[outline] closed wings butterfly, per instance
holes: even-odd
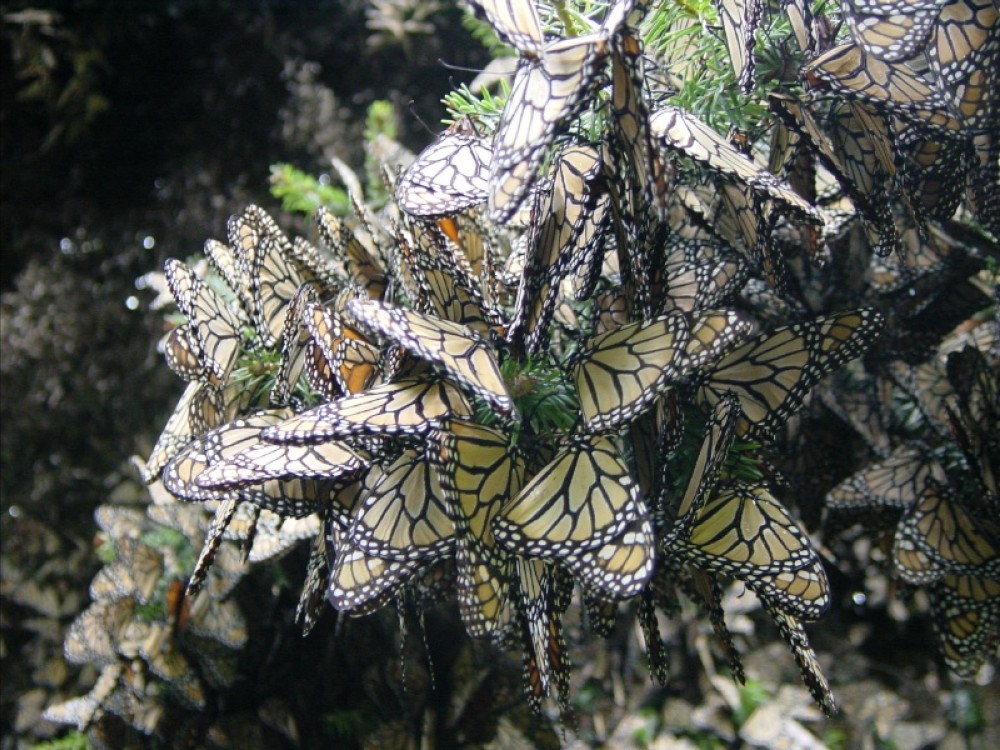
[[[738,151],[710,127],[692,114],[679,107],[668,105],[653,112],[649,123],[653,134],[664,146],[682,153],[727,177],[734,177],[757,191],[763,192],[794,211],[801,217],[815,224],[822,224],[823,220],[815,208],[788,185],[767,171],[766,167]]]
[[[920,499],[903,516],[897,526],[893,549],[893,559],[896,571],[907,583],[924,584],[938,580],[949,574],[969,573],[1000,579],[1000,547],[990,540],[951,489],[930,479],[926,484]]]
[[[697,399],[713,406],[728,391],[733,392],[739,400],[743,414],[739,433],[753,435],[770,435],[798,409],[809,390],[823,377],[863,352],[882,331],[883,315],[871,309],[861,309],[824,317],[785,327],[760,335],[737,347],[701,374],[697,380]]]
[[[195,275],[187,265],[174,259],[168,259],[164,265],[168,284],[180,310],[188,319],[189,329],[196,343],[204,365],[211,374],[214,386],[227,382],[241,350],[242,342],[241,336],[242,322],[237,312],[229,306],[219,294]]]
[[[360,507],[355,512],[348,536],[351,543],[368,554],[403,561],[424,559],[449,553],[454,547],[455,526],[441,482],[441,470],[419,449],[405,449],[399,457],[383,466],[373,468],[366,478]]]
[[[646,515],[647,509],[639,494],[639,489],[618,449],[610,438],[601,436],[578,436],[532,479],[517,496],[508,501],[493,522],[493,531],[497,540],[512,552],[558,559],[568,554],[608,544],[624,532],[631,522]]]
[[[510,416],[516,415],[515,407],[501,375],[494,350],[488,342],[466,326],[415,312],[389,306],[374,300],[351,300],[347,305],[348,312],[364,327],[391,340],[413,354],[443,367],[447,374],[459,383],[468,387],[504,414]]]
[[[261,435],[265,440],[277,443],[322,443],[332,438],[363,434],[414,435],[424,433],[442,421],[453,416],[467,416],[471,414],[471,407],[460,391],[442,380],[422,378],[409,378],[387,383],[302,412],[264,430]]]
[[[397,187],[396,196],[400,208],[411,216],[427,218],[451,215],[486,201],[488,192],[489,168],[491,157],[491,148],[474,130],[470,120],[464,119],[458,121],[422,152],[403,174]]]
[[[435,458],[443,463],[442,486],[452,509],[456,539],[456,577],[460,612],[469,634],[474,637],[496,636],[505,630],[513,615],[508,585],[514,571],[514,559],[494,542],[491,523],[501,506],[520,491],[524,475],[524,461],[512,451],[506,434],[468,421],[452,420],[433,434],[438,452]]]

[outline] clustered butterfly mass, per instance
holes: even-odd
[[[828,494],[829,539],[871,533],[875,518],[892,540],[891,567],[902,585],[927,586],[945,661],[958,675],[971,676],[995,649],[1000,600],[997,515],[998,417],[996,300],[982,271],[1000,255],[990,238],[954,220],[957,209],[996,235],[1000,225],[996,76],[1000,63],[996,6],[988,0],[843,0],[843,43],[807,1],[783,4],[803,61],[799,86],[771,93],[771,141],[752,144],[737,131],[725,137],[672,99],[669,73],[639,33],[651,3],[614,1],[598,23],[578,18],[558,36],[544,26],[533,0],[470,0],[470,6],[519,57],[496,128],[461,117],[402,171],[383,165],[395,199],[376,215],[355,196],[356,229],[325,208],[315,216],[320,245],[289,237],[256,205],[229,220],[228,242],[208,241],[209,275],[170,259],[164,272],[183,321],[162,342],[169,366],[189,384],[144,468],[180,501],[208,504],[215,515],[187,590],[192,597],[204,586],[234,519],[284,518],[315,542],[298,613],[307,633],[327,605],[350,615],[366,615],[393,601],[454,596],[468,635],[523,651],[528,698],[536,709],[550,693],[566,709],[569,662],[561,618],[577,590],[595,633],[608,634],[622,602],[631,602],[644,632],[651,675],[664,682],[668,663],[657,621],[684,594],[710,617],[738,680],[744,671],[721,610],[722,582],[734,579],[756,594],[791,649],[813,696],[828,714],[836,704],[801,623],[819,619],[834,596],[817,549],[787,506],[767,459],[770,446],[798,438],[790,419],[814,392],[865,439],[875,461]],[[755,86],[754,36],[768,17],[763,3],[719,0],[718,9],[738,85],[748,93]]]

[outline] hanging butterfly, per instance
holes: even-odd
[[[832,514],[849,514],[850,518],[844,518],[844,522],[850,522],[861,514],[872,511],[896,516],[893,521],[898,520],[898,515],[915,504],[923,494],[925,486],[930,479],[942,484],[946,479],[943,469],[924,446],[912,444],[903,444],[893,451],[888,458],[870,465],[844,480],[828,492],[825,501],[826,506]]]
[[[736,395],[743,413],[738,431],[742,436],[765,436],[772,433],[798,409],[809,390],[823,377],[863,352],[881,332],[884,317],[875,310],[864,308],[787,326],[758,336],[737,347],[695,378],[696,399],[712,406],[729,390]]]
[[[650,126],[653,135],[663,146],[677,151],[703,164],[725,177],[734,177],[756,191],[765,193],[770,197],[796,213],[800,218],[818,225],[823,225],[823,219],[816,209],[800,196],[788,185],[766,170],[766,166],[738,151],[710,127],[692,114],[679,107],[667,105],[651,113]]]
[[[478,279],[458,261],[460,251],[454,252],[449,248],[447,236],[435,225],[413,226],[413,232],[417,241],[413,247],[401,237],[399,242],[400,250],[409,263],[409,271],[418,286],[416,310],[468,327],[487,340],[494,335],[494,328],[502,328],[503,322],[501,315],[488,307],[482,293]]]
[[[368,459],[346,445],[330,441],[312,445],[283,445],[261,442],[245,447],[222,460],[209,466],[194,480],[198,486],[211,490],[227,490],[250,486],[276,479],[343,479],[359,472],[368,463]]]
[[[187,265],[174,259],[168,259],[165,263],[165,272],[168,284],[180,310],[188,320],[189,330],[197,345],[197,352],[205,368],[209,371],[211,384],[217,386],[227,382],[242,348],[241,331],[243,324],[238,314],[210,287],[198,278]]]
[[[472,637],[502,637],[513,617],[509,583],[514,571],[513,561],[494,541],[491,523],[502,505],[520,491],[524,476],[524,460],[511,451],[506,433],[467,421],[452,419],[432,434],[436,451],[432,459],[442,465],[441,484],[451,508],[456,540],[456,574],[459,609],[467,630]]]
[[[186,388],[149,455],[143,467],[143,480],[147,485],[155,482],[168,462],[189,444],[194,437],[222,423],[224,416],[222,393],[206,382],[192,381]]]
[[[384,336],[413,354],[444,368],[448,375],[469,388],[509,418],[516,419],[516,409],[501,375],[494,351],[488,342],[469,328],[460,324],[411,311],[391,307],[374,300],[355,300],[347,302],[347,311],[361,326]]]
[[[779,633],[785,642],[799,666],[802,679],[816,703],[820,706],[827,717],[832,717],[837,711],[835,699],[829,683],[823,673],[815,652],[809,642],[807,633],[797,618],[787,613],[770,606],[765,601],[765,608],[778,628]]]
[[[359,332],[344,324],[341,315],[347,300],[358,296],[361,290],[355,287],[339,297],[331,308],[321,305],[308,305],[304,312],[305,324],[311,336],[312,346],[307,353],[306,362],[307,373],[314,388],[323,383],[322,392],[329,396],[328,401],[343,395],[356,394],[366,390],[375,384],[379,377],[380,351]]]
[[[727,46],[739,88],[748,95],[754,87],[755,67],[753,52],[756,42],[755,35],[762,19],[764,6],[761,0],[714,0],[725,34]]]
[[[609,41],[631,11],[631,3],[618,2],[613,6],[598,31],[571,38],[551,41],[536,50],[526,50],[532,57],[521,60],[502,112],[494,140],[493,158],[491,163],[488,206],[490,219],[499,225],[508,222],[518,209],[535,183],[539,167],[553,141],[587,104],[599,80],[598,72],[607,54]]]
[[[947,0],[928,0],[898,4],[845,1],[845,16],[853,38],[867,53],[887,62],[898,62],[912,58],[924,51],[934,30],[941,7]]]
[[[605,436],[576,436],[519,493],[506,503],[492,523],[494,537],[511,552],[559,560],[568,555],[610,544],[628,530],[631,523],[647,515],[645,503],[639,495],[638,487],[614,442]]]
[[[442,380],[422,378],[409,378],[387,383],[302,412],[264,430],[260,436],[265,440],[277,443],[321,443],[333,438],[362,434],[413,435],[424,433],[446,419],[471,415],[472,409],[460,391]]]
[[[593,431],[607,429],[635,417],[668,387],[689,373],[717,359],[734,343],[749,333],[752,325],[735,311],[702,312],[691,316],[675,313],[624,326],[588,339],[580,353],[574,373],[586,430]]]
[[[975,575],[951,575],[944,578],[928,588],[932,621],[939,643],[939,649],[948,668],[960,678],[972,679],[987,660],[996,656],[996,646],[1000,630],[1000,581]]]
[[[388,282],[383,264],[361,240],[344,225],[343,221],[325,207],[319,207],[316,213],[315,219],[322,242],[326,245],[336,258],[345,264],[347,273],[352,282],[362,287],[371,298],[382,298]]]
[[[245,450],[253,448],[261,443],[261,431],[267,427],[280,423],[287,413],[281,410],[259,412],[213,430],[194,441],[168,464],[163,475],[164,486],[174,495],[185,500],[199,502],[224,499],[228,491],[203,486],[198,482],[210,468],[223,463]],[[322,493],[322,487],[317,481],[297,477],[284,479],[261,479],[258,483],[256,475],[251,483],[240,486],[236,493],[239,501],[247,501],[283,516],[303,517],[313,513]],[[302,457],[322,462],[323,458],[319,453],[304,452]],[[337,457],[346,457],[348,466],[354,461],[353,454],[340,452]],[[279,467],[264,473],[283,473]],[[231,486],[232,478],[227,475],[225,484]],[[243,476],[237,467],[233,473]],[[338,464],[331,471],[339,470]]]
[[[620,536],[607,543],[595,548],[567,554],[560,558],[560,563],[567,568],[580,583],[585,592],[612,600],[629,599],[638,595],[645,587],[653,572],[655,560],[655,538],[650,518],[642,517],[632,522]]]
[[[560,297],[560,284],[577,254],[588,252],[587,246],[599,242],[599,224],[595,224],[591,212],[597,205],[599,194],[596,183],[601,171],[600,155],[591,144],[573,143],[562,149],[555,158],[551,191],[538,190],[532,209],[532,218],[525,243],[525,256],[520,278],[514,316],[507,334],[508,342],[515,347],[523,347],[528,356],[533,356],[543,349],[548,339],[548,328]]]
[[[421,570],[427,566],[427,561],[386,559],[368,555],[351,544],[347,538],[347,533],[336,524],[327,521],[325,539],[330,575],[326,595],[328,601],[335,609],[359,616],[376,611],[386,604]]]
[[[704,437],[687,484],[673,514],[674,522],[660,543],[660,548],[669,554],[675,540],[688,538],[698,513],[712,494],[735,435],[736,426],[740,413],[738,400],[734,394],[726,393],[716,404],[706,423]]]
[[[440,135],[438,139],[424,150],[403,174],[396,190],[396,200],[401,210],[412,216],[426,218],[449,216],[486,201],[488,194],[489,167],[492,154],[489,144],[476,133],[471,120],[462,117]],[[535,7],[530,3],[523,3],[528,7]]]
[[[773,498],[764,486],[733,485],[719,490],[699,509],[692,507],[693,519],[682,519],[680,523],[691,526],[690,536],[672,538],[670,551],[701,569],[737,578],[776,608],[800,618],[817,619],[830,605],[829,587],[822,564],[807,537],[784,508]]]
[[[963,506],[953,489],[929,479],[918,501],[904,513],[897,526],[893,548],[894,567],[899,576],[909,583],[924,584],[939,580],[946,575],[973,574],[1000,580],[1000,545],[991,541],[980,524]]]
[[[900,116],[953,135],[961,129],[961,124],[949,112],[949,103],[946,97],[934,88],[926,79],[903,64],[892,64],[867,55],[861,47],[852,43],[845,43],[826,52],[806,65],[801,73],[811,88],[827,87],[843,97],[861,100],[874,106],[877,110]]]
[[[373,466],[368,472],[359,506],[355,509],[348,533],[350,543],[369,555],[405,561],[439,557],[451,553],[455,543],[455,527],[452,513],[442,486],[442,474],[437,465],[420,449],[407,448],[394,460]]]

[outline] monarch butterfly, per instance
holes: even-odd
[[[126,597],[118,600],[98,601],[93,603],[72,622],[64,642],[64,655],[69,663],[80,664],[92,663],[99,666],[115,663],[118,659],[116,637],[130,620],[134,611],[135,603],[133,599]]]
[[[529,54],[537,53],[544,44],[545,39],[535,3],[531,0],[469,0],[469,5],[476,16],[483,18],[493,27],[500,39],[509,44],[522,53]]]
[[[42,714],[43,719],[60,724],[75,724],[79,732],[83,732],[88,730],[112,692],[117,687],[123,668],[120,663],[114,663],[103,667],[93,687],[86,695],[49,706]]]
[[[303,237],[296,236],[293,240],[288,251],[288,258],[298,269],[307,283],[315,284],[320,290],[323,296],[330,296],[343,286],[345,280],[342,271],[337,265],[331,255],[322,251],[315,245]]]
[[[254,445],[259,439],[261,430],[266,426],[278,423],[289,413],[280,409],[253,415],[216,428],[188,445],[186,449],[169,463],[163,474],[163,482],[166,489],[178,498],[191,501],[203,501],[219,499],[219,492],[202,487],[196,483],[200,475],[211,466],[225,460],[245,448]]]
[[[456,539],[456,573],[459,607],[466,629],[472,637],[500,637],[505,632],[513,614],[508,591],[514,565],[505,552],[495,544],[490,524],[503,503],[520,491],[524,475],[524,460],[511,451],[508,436],[501,432],[470,422],[456,419],[446,423],[432,434],[437,452],[432,459],[444,465],[441,474],[442,488],[451,507]]]
[[[279,445],[261,442],[247,447],[217,463],[209,466],[195,479],[195,483],[204,488],[214,490],[224,490],[262,483],[268,480],[297,478],[334,479],[352,475],[367,464],[367,459],[346,445],[333,442],[326,442],[313,445]]]
[[[186,587],[185,595],[190,598],[194,598],[201,590],[210,571],[223,541],[223,535],[241,503],[235,495],[228,495],[219,500],[212,520],[206,533],[205,539]]]
[[[667,313],[675,311],[690,312],[712,308],[735,291],[745,282],[747,275],[746,264],[732,253],[719,253],[712,257],[687,259],[690,255],[711,244],[706,242],[689,241],[693,253],[685,249],[677,249],[666,256],[662,264],[662,277],[653,279],[654,289],[663,289],[663,303],[661,311]]]
[[[734,394],[725,394],[715,406],[706,423],[704,437],[687,484],[676,509],[674,524],[661,543],[661,548],[668,552],[676,539],[687,539],[698,512],[712,492],[735,435],[735,429],[740,413],[738,402]]]
[[[667,105],[651,113],[650,124],[652,133],[664,147],[676,150],[699,162],[726,177],[735,177],[755,191],[763,192],[792,210],[799,216],[809,222],[820,225],[824,222],[817,210],[785,183],[766,170],[766,167],[732,147],[726,140],[694,115],[679,107]]]
[[[797,571],[806,566],[819,565],[819,560],[808,539],[789,514],[770,494],[764,486],[735,485],[721,489],[700,508],[693,508],[694,517],[688,537],[678,537],[676,541],[679,550],[700,568],[743,578]]]
[[[1000,421],[1000,401],[995,374],[995,357],[992,363],[982,351],[970,345],[962,349],[948,354],[946,362],[947,375],[957,395],[958,412],[950,412],[952,430],[957,442],[969,465],[976,473],[976,478],[987,495],[997,495],[997,468],[1000,464],[1000,444],[996,438]]]
[[[358,296],[359,289],[355,288],[339,298],[332,310],[322,305],[309,305],[304,312],[305,321],[315,347],[307,358],[307,370],[313,383],[326,381],[329,392],[336,390],[338,396],[356,394],[366,390],[377,380],[380,351],[354,329],[344,325],[339,312],[348,299]]]
[[[466,326],[399,308],[393,308],[374,300],[355,300],[347,302],[347,311],[364,327],[383,335],[413,354],[443,367],[451,378],[468,387],[508,417],[516,418],[516,409],[504,383],[492,348],[487,341]]]
[[[815,619],[830,605],[829,586],[821,563],[807,537],[787,512],[763,486],[734,485],[720,490],[696,512],[688,538],[676,536],[671,548],[698,568],[735,577],[743,581],[763,598],[782,610],[800,617]]]
[[[315,287],[310,282],[299,287],[289,304],[280,338],[281,344],[281,355],[280,362],[270,394],[270,401],[273,406],[280,406],[288,403],[292,393],[306,367],[311,335],[305,323],[305,314],[308,305],[318,303],[318,294]]]
[[[478,280],[456,259],[461,253],[453,253],[448,249],[446,236],[435,224],[416,228],[417,245],[412,248],[404,241],[400,240],[400,247],[404,255],[410,262],[409,270],[418,286],[418,309],[448,321],[467,326],[481,336],[487,339],[493,335],[492,327],[501,325],[500,316],[487,308]]]
[[[463,118],[450,127],[433,143],[424,150],[403,174],[396,191],[396,200],[401,210],[412,216],[427,218],[451,215],[486,201],[488,194],[489,166],[492,154],[489,145],[477,135],[469,118]],[[525,6],[534,7],[529,2]]]
[[[142,513],[134,509],[112,505],[101,505],[94,511],[94,518],[99,528],[113,540],[125,539],[138,539],[145,530],[145,519]]]
[[[360,434],[411,435],[425,432],[444,420],[454,416],[469,416],[472,412],[471,407],[459,391],[445,381],[432,379],[407,378],[378,386],[305,411],[264,430],[260,436],[265,440],[277,443],[321,443],[333,438]]]
[[[807,633],[797,618],[770,606],[765,601],[765,608],[778,628],[779,633],[788,646],[800,669],[802,679],[816,703],[820,706],[826,716],[832,716],[837,712],[836,702],[829,684],[823,673],[814,650],[809,642]]]
[[[241,349],[242,343],[241,333],[242,323],[239,317],[216,292],[199,279],[187,265],[174,259],[166,259],[165,272],[168,284],[180,310],[189,321],[190,330],[197,344],[204,365],[210,372],[212,385],[220,385],[227,381]]]
[[[861,47],[851,43],[845,43],[828,51],[807,64],[803,70],[804,79],[814,88],[820,84],[825,84],[844,97],[863,100],[881,110],[909,119],[915,119],[925,126],[941,131],[955,133],[962,126],[948,111],[948,100],[921,76],[902,64],[888,63],[866,55]]]
[[[598,79],[597,73],[606,53],[607,34],[603,32],[548,43],[540,51],[536,60],[523,60],[518,68],[495,135],[489,187],[488,207],[490,219],[499,224],[506,223],[518,209],[535,182],[537,170],[553,140],[566,122],[574,117],[585,104]]]
[[[272,512],[266,509],[259,509],[259,506],[252,506],[257,511],[252,533],[246,532],[236,533],[232,527],[228,528],[226,534],[227,538],[239,539],[250,547],[247,556],[248,562],[255,563],[278,558],[287,553],[302,540],[314,538],[323,526],[316,512],[300,517],[291,517]],[[237,511],[236,520],[239,520],[240,510],[250,504],[244,504]]]
[[[567,567],[586,590],[593,594],[614,599],[627,599],[636,596],[643,590],[652,574],[655,558],[655,540],[652,524],[648,518],[642,517],[632,522],[621,535],[610,542],[595,548],[567,554],[560,559],[560,563]]]
[[[406,448],[399,457],[385,465],[375,465],[368,472],[360,506],[356,509],[348,534],[349,542],[369,555],[402,560],[418,560],[448,554],[454,549],[455,526],[452,513],[442,486],[442,472],[421,450]]]
[[[529,703],[535,711],[540,710],[542,696],[550,694],[554,684],[559,697],[561,710],[565,710],[565,697],[568,690],[570,669],[559,609],[555,602],[557,585],[554,570],[541,560],[534,558],[524,558],[517,556],[516,561],[522,633],[524,644],[524,674],[526,691]]]
[[[195,337],[190,324],[186,322],[170,330],[161,340],[157,348],[163,354],[169,368],[182,379],[189,382],[205,378],[207,374],[202,351],[199,343]]]
[[[426,567],[428,562],[419,560],[392,560],[371,556],[351,544],[347,538],[347,534],[334,523],[327,521],[325,533],[326,550],[331,571],[326,594],[327,599],[335,609],[357,615],[368,614],[382,607],[419,571]]]
[[[800,48],[807,59],[815,55],[817,48],[817,41],[814,16],[809,0],[783,0],[784,9],[792,28],[793,33]]]
[[[596,239],[598,226],[589,221],[589,213],[598,195],[595,183],[601,171],[600,155],[591,144],[575,143],[563,148],[556,157],[551,192],[538,191],[532,214],[533,218],[527,240],[526,256],[519,285],[514,317],[508,332],[508,340],[516,347],[523,341],[530,357],[545,345],[549,323],[559,298],[559,285],[575,255]]]
[[[307,636],[311,632],[322,613],[326,603],[325,595],[328,584],[329,573],[324,538],[318,535],[314,541],[311,549],[304,580],[295,613],[295,622],[302,628],[303,636]]]
[[[668,384],[719,356],[732,342],[749,333],[750,323],[734,311],[696,314],[690,320],[686,315],[675,313],[627,325],[589,339],[582,350],[574,375],[580,399],[585,429],[592,431],[606,429],[633,418],[650,404]]]
[[[834,144],[834,140],[824,132],[808,108],[794,98],[773,92],[769,97],[770,107],[786,125],[802,135],[812,147],[817,157],[834,176],[857,210],[872,227],[870,234],[877,237],[876,244],[879,256],[888,256],[897,242],[896,229],[886,195],[889,186],[888,179],[895,170],[891,157],[887,165],[875,148],[867,140],[873,129],[859,128],[857,123],[841,120],[841,126],[838,130],[839,149]],[[867,113],[865,122],[871,125],[883,121],[875,119],[874,113]],[[847,118],[857,114],[860,110],[848,110]],[[879,131],[876,137],[885,135]]]
[[[669,656],[661,636],[652,593],[647,589],[642,593],[637,604],[636,616],[642,630],[649,672],[660,686],[666,686],[669,680]]]
[[[896,572],[907,582],[915,584],[930,583],[950,574],[974,574],[989,578],[1000,578],[1000,552],[997,545],[984,534],[975,520],[963,506],[953,491],[931,479],[927,481],[925,488],[918,501],[904,514],[896,528],[893,550],[893,560]]]
[[[935,361],[926,362],[916,366],[912,366],[896,359],[889,366],[889,375],[903,392],[910,397],[919,411],[939,434],[948,438],[951,434],[951,422],[948,411],[958,412],[958,398],[942,367]]]
[[[211,592],[203,592],[191,606],[191,612],[184,626],[184,632],[200,639],[200,643],[207,645],[219,644],[227,649],[240,649],[246,645],[248,638],[247,623],[235,601],[231,600],[219,600],[211,596]],[[212,651],[210,647],[205,651]]]
[[[353,234],[336,215],[323,206],[317,209],[315,218],[321,239],[336,256],[346,263],[348,274],[352,282],[361,286],[371,298],[381,298],[388,282],[383,265],[366,245]]]
[[[215,388],[206,382],[192,381],[186,388],[155,444],[143,468],[143,480],[147,485],[155,482],[168,462],[189,444],[194,437],[221,423],[223,418],[222,394]]]
[[[514,497],[505,503],[492,525],[495,538],[511,552],[541,557],[561,558],[568,554],[609,544],[626,531],[631,522],[647,514],[646,507],[619,451],[610,438],[602,436],[577,436]]]
[[[848,478],[829,491],[826,497],[826,505],[831,511],[856,513],[862,510],[889,509],[903,511],[915,504],[923,494],[926,483],[931,479],[942,484],[945,480],[944,471],[927,450],[918,445],[904,444],[895,449],[884,461],[876,462]]]
[[[725,614],[722,604],[723,589],[717,577],[691,566],[684,568],[678,579],[685,592],[697,605],[702,614],[707,615],[713,628],[716,638],[726,654],[730,669],[736,681],[745,685],[745,671],[732,634],[726,625]],[[668,562],[664,572],[675,567]]]
[[[997,81],[997,68],[1000,63],[1000,36],[997,32],[999,10],[990,0],[951,0],[941,4],[932,42],[929,46],[930,67],[937,78],[937,87],[948,99],[950,110],[968,130],[986,127],[996,115],[996,105],[990,91]]]
[[[202,502],[221,499],[227,495],[227,491],[202,486],[198,482],[211,467],[224,463],[242,451],[259,445],[263,428],[279,423],[286,413],[278,410],[260,412],[215,429],[193,442],[169,463],[163,475],[164,486],[174,495],[185,500]],[[252,484],[238,488],[236,495],[240,501],[247,501],[283,516],[304,517],[314,511],[322,493],[322,486],[317,481],[298,477],[283,479],[262,479],[258,482],[255,476]],[[262,470],[263,474],[281,474],[281,467]],[[314,461],[322,461],[322,454],[305,454]],[[233,479],[227,470],[227,486],[232,486]],[[348,465],[355,460],[347,456]],[[245,478],[249,471],[244,471],[240,476]]]
[[[712,406],[729,390],[738,397],[743,414],[738,432],[751,436],[772,434],[801,404],[806,394],[822,377],[863,352],[880,333],[884,320],[881,314],[871,309],[859,309],[780,328],[771,333],[762,334],[732,350],[696,379],[697,399]]]
[[[254,318],[258,334],[266,347],[281,344],[280,337],[284,328],[289,306],[296,292],[306,280],[286,254],[282,250],[280,241],[273,234],[267,233],[261,239],[251,260],[251,289],[254,308]]]
[[[898,9],[880,6],[877,10],[865,12],[859,9],[858,4],[850,0],[845,0],[846,19],[856,42],[868,53],[887,62],[897,62],[909,59],[924,51],[934,28],[943,1],[908,3]]]
[[[951,216],[962,201],[967,178],[971,176],[968,149],[965,143],[953,143],[951,139],[939,137],[927,137],[927,131],[918,127],[902,130],[896,137],[897,181],[904,191],[910,205],[918,218],[926,217],[945,219]]]
[[[932,585],[928,590],[933,625],[938,637],[940,651],[948,668],[959,677],[971,679],[989,657],[996,653],[996,643],[1000,626],[1000,582],[975,575],[951,575]]]
[[[636,236],[650,232],[649,226],[638,227],[638,223],[643,222],[642,206],[654,206],[658,217],[665,218],[667,182],[665,166],[657,153],[650,132],[648,107],[646,103],[644,82],[646,77],[641,41],[626,28],[618,38],[612,54],[612,92],[611,105],[615,116],[612,120],[619,174],[627,174],[630,179],[623,192],[623,208]]]
[[[759,0],[716,0],[715,4],[725,33],[727,46],[738,84],[745,94],[749,94],[754,85],[755,65],[753,55],[756,40],[755,35],[763,15],[763,3]]]
[[[126,538],[116,538],[115,543],[117,553],[115,561],[103,567],[92,580],[89,591],[91,598],[96,601],[104,600],[109,601],[133,596],[140,605],[148,603],[164,573],[164,557],[159,551],[139,541]]]
[[[585,429],[592,431],[607,429],[634,417],[648,406],[668,383],[679,378],[686,363],[683,354],[690,337],[688,322],[683,315],[666,315],[620,327],[588,339],[582,351],[574,373]]]

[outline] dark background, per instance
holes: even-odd
[[[365,109],[376,98],[395,103],[403,142],[417,150],[428,142],[444,115],[440,96],[475,73],[451,71],[444,62],[468,68],[485,64],[485,53],[461,26],[462,13],[454,3],[385,4],[380,15],[358,0],[339,2],[107,2],[3,3],[0,31],[0,217],[2,312],[0,384],[0,509],[3,538],[1,735],[10,738],[14,725],[28,721],[21,706],[25,692],[39,689],[40,652],[58,657],[63,630],[85,601],[87,584],[95,571],[93,510],[127,472],[128,455],[147,453],[182,389],[154,349],[163,327],[162,314],[147,310],[152,294],[135,289],[138,276],[161,268],[165,257],[198,254],[206,237],[225,238],[225,220],[252,201],[267,207],[288,230],[307,231],[306,221],[291,222],[268,192],[269,165],[287,161],[313,175],[328,171],[330,154],[360,168]],[[58,595],[51,628],[38,625],[39,605],[27,601],[26,580]],[[378,30],[394,21],[422,21],[415,33],[396,35]],[[134,295],[140,305],[130,310],[125,301]]]

